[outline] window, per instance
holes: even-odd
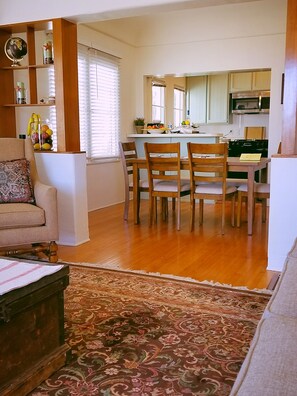
[[[166,85],[164,83],[160,82],[153,81],[152,84],[152,120],[155,121],[160,121],[165,124],[165,89]]]
[[[78,69],[79,91],[80,142],[82,150],[86,151],[86,155],[89,160],[106,159],[118,157],[118,144],[120,136],[120,120],[119,101],[120,97],[119,88],[119,58],[115,57],[92,48],[78,44]]]
[[[174,126],[180,126],[182,122],[185,117],[185,94],[184,89],[176,87],[174,89]]]

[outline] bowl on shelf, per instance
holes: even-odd
[[[166,133],[166,132],[168,128],[147,128],[147,133],[152,134],[159,134]]]

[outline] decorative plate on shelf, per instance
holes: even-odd
[[[20,62],[27,53],[27,44],[22,38],[18,37],[10,37],[6,42],[4,46],[4,51],[6,55],[13,63],[11,66],[20,66]]]

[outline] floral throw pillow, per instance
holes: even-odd
[[[30,164],[28,160],[24,159],[16,159],[18,160],[4,161],[0,161],[0,203],[33,203],[35,202],[33,190],[30,177]]]

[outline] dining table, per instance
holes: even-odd
[[[267,168],[271,158],[261,158],[258,160],[243,160],[238,157],[228,157],[227,162],[228,172],[247,172],[247,189],[248,193],[247,202],[247,227],[248,235],[252,235],[253,231],[254,192],[255,174],[257,171],[261,171],[260,182],[267,182]],[[139,188],[139,169],[147,169],[146,158],[140,158],[131,159],[131,164],[133,164],[133,206],[134,224],[139,224],[139,214],[138,209],[140,196],[138,186]],[[181,166],[181,170],[189,170],[189,162],[188,158],[181,158],[180,162]]]

